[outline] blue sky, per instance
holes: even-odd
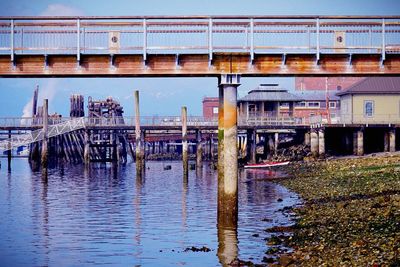
[[[400,0],[395,0],[296,0],[184,0],[106,0],[70,0],[66,1],[32,0],[20,0],[8,1],[0,0],[0,16],[45,15],[108,15],[112,16],[125,15],[400,15]],[[101,99],[111,95],[120,101],[124,107],[126,116],[133,115],[133,90],[139,90],[141,95],[141,107],[143,115],[177,115],[180,111],[180,106],[184,105],[188,106],[188,113],[192,115],[201,115],[201,101],[204,96],[217,96],[217,80],[213,78],[150,78],[144,79],[134,78],[92,79],[0,79],[1,96],[0,101],[0,116],[22,116],[24,108],[32,97],[33,88],[39,84],[41,92],[39,96],[50,98],[49,108],[51,113],[56,111],[67,116],[69,109],[69,95],[73,93],[82,93],[86,97],[90,95],[94,98]],[[247,78],[242,80],[242,84],[239,90],[239,97],[260,83],[277,82],[289,89],[293,87],[293,78]]]

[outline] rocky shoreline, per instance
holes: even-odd
[[[304,201],[304,206],[292,208],[292,212],[298,217],[297,222],[293,227],[277,227],[265,230],[276,233],[266,242],[270,247],[264,262],[270,266],[400,266],[400,154],[383,154],[373,157],[349,157],[320,161],[295,163],[288,168],[289,179],[275,180],[300,195]],[[278,247],[283,244],[294,249],[291,253],[282,254]]]

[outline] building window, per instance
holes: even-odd
[[[365,102],[364,100],[364,116],[371,117],[373,116],[374,112],[374,101],[370,100],[366,100]]]
[[[313,108],[320,108],[320,102],[308,102],[308,107]]]
[[[280,107],[286,108],[289,107],[289,103],[287,102],[281,102],[280,105]]]
[[[337,106],[336,102],[329,102],[329,108],[332,109],[336,109]]]
[[[306,107],[306,102],[302,101],[302,102],[295,103],[295,106],[298,107]]]
[[[218,114],[218,107],[213,107],[213,114]]]

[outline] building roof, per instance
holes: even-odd
[[[203,103],[206,102],[218,102],[219,100],[219,98],[217,97],[203,97],[202,103],[203,101]]]
[[[271,101],[292,102],[299,102],[303,100],[303,99],[291,93],[289,93],[287,89],[282,88],[277,84],[261,84],[255,89],[249,91],[247,95],[239,99],[238,102],[246,102],[267,101]]]
[[[326,99],[326,95],[325,91],[321,90],[305,90],[303,91],[295,91],[294,94],[300,98],[301,98],[306,101],[325,101]],[[329,100],[334,101],[338,101],[339,99],[339,97],[335,94],[339,91],[334,90],[336,91],[329,90],[328,92]]]
[[[338,97],[339,96],[350,94],[400,94],[400,77],[369,77],[358,82],[351,86],[347,90],[337,93]]]

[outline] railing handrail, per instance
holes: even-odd
[[[168,16],[0,16],[0,20],[75,20],[79,19],[84,20],[139,20],[143,19],[158,20],[173,20],[210,19],[225,19],[229,20],[234,19],[238,19],[242,20],[247,19],[316,19],[363,19],[400,19],[400,16],[396,15],[385,15],[381,16],[377,15],[368,16],[364,15],[296,15],[197,15],[177,16],[172,15]]]

